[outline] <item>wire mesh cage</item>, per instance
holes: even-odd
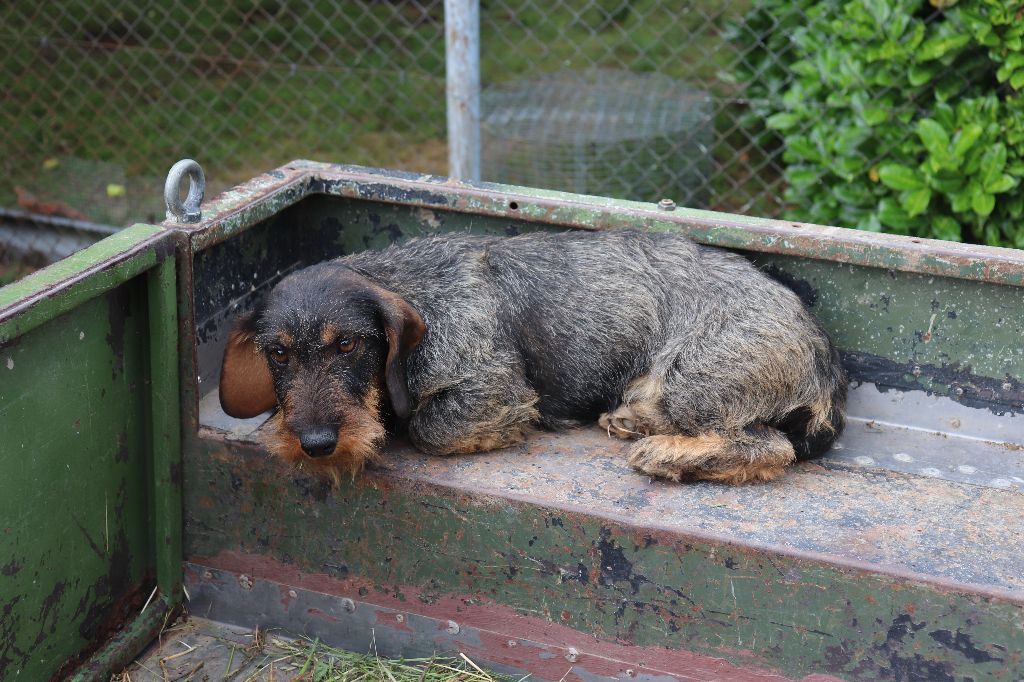
[[[522,79],[490,88],[482,94],[481,157],[482,179],[590,194],[653,201],[666,196],[685,206],[706,205],[714,129],[711,99],[707,93],[661,74],[602,69],[577,71],[564,71],[533,79]]]

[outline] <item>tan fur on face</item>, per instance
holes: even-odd
[[[781,432],[767,427],[763,427],[753,434],[745,432],[731,437],[721,433],[708,433],[695,436],[675,435],[657,435],[642,439],[630,448],[629,464],[650,475],[675,480],[706,480],[736,484],[758,481],[769,481],[781,476],[786,466],[796,460],[792,445]]]
[[[332,344],[335,341],[339,334],[339,329],[330,323],[324,325],[321,331],[320,336],[321,343],[325,346]]]
[[[287,398],[283,406],[262,428],[264,442],[271,452],[296,466],[329,478],[337,487],[340,483],[342,473],[346,473],[354,478],[367,464],[377,460],[386,435],[385,429],[380,421],[380,390],[374,385],[369,390],[363,404],[347,407],[343,412],[345,421],[338,436],[337,446],[332,454],[317,458],[310,457],[303,451],[299,440],[287,426],[287,417],[290,407]]]

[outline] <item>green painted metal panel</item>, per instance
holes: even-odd
[[[0,679],[43,680],[64,675],[136,617],[158,578],[168,594],[157,602],[170,607],[180,584],[180,485],[170,485],[170,470],[177,463],[179,425],[173,235],[141,225],[127,235],[106,240],[82,252],[73,262],[62,262],[4,290],[0,315],[0,434],[0,580]],[[154,474],[160,479],[159,495],[154,494]]]
[[[0,288],[0,343],[19,335],[93,297],[116,286],[131,277],[149,268],[166,255],[170,240],[152,238],[162,232],[161,228],[147,225],[135,225],[9,285]]]
[[[160,593],[172,605],[181,601],[181,535],[182,517],[181,412],[179,399],[177,289],[174,259],[165,259],[147,274],[149,329],[150,394],[148,403],[150,408],[150,442],[152,462],[154,552]]]
[[[865,267],[827,261],[754,253],[751,260],[795,289],[810,307],[844,353],[844,360],[853,379],[908,389],[926,390],[973,406],[982,404],[994,410],[1024,412],[1024,288],[954,278]]]

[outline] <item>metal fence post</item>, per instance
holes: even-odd
[[[449,174],[458,179],[477,181],[480,176],[480,42],[479,0],[445,0],[446,72],[446,83]]]

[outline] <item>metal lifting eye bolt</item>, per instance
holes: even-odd
[[[203,170],[196,161],[189,159],[183,159],[172,166],[168,173],[164,188],[164,197],[167,210],[166,217],[167,221],[174,220],[180,223],[195,223],[201,220],[201,210],[200,206],[205,194],[205,176]],[[182,179],[187,175],[189,182],[189,188],[184,203],[179,196],[179,190]]]

